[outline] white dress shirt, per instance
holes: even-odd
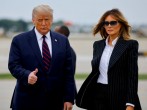
[[[44,35],[42,35],[38,32],[36,28],[35,27],[35,32],[37,39],[38,43],[41,53],[42,54],[42,47],[43,40],[42,36]],[[52,44],[51,40],[50,31],[44,36],[46,36],[45,40],[49,48],[50,54],[52,58]],[[42,55],[42,56],[43,56],[44,55]]]
[[[100,74],[97,81],[98,83],[107,84],[108,84],[108,75],[107,75],[109,63],[110,58],[115,45],[118,39],[118,37],[113,40],[112,42],[112,46],[109,45],[108,42],[109,37],[107,37],[106,41],[106,45],[102,54],[99,67]]]

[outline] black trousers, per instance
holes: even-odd
[[[95,102],[91,105],[90,105],[88,110],[109,110],[108,99],[108,85],[99,83],[97,83],[95,87],[96,87],[94,91],[94,96],[96,97],[93,98],[93,102]]]

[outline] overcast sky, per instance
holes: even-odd
[[[36,6],[40,4],[46,4],[50,5],[53,8],[54,12],[54,21],[61,20],[70,21],[74,23],[87,24],[91,24],[96,23],[104,12],[113,8],[117,8],[120,9],[129,22],[134,25],[135,24],[147,24],[147,0],[0,0],[0,19],[5,18],[18,19],[22,19],[30,22],[31,18],[32,9]]]

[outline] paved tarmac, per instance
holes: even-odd
[[[70,38],[69,40],[71,45],[75,51],[77,55],[77,62],[76,69],[76,73],[90,73],[91,69],[91,62],[93,51],[93,42],[100,39],[102,37],[95,36],[97,37],[93,37],[91,34],[87,34],[88,33],[84,34],[71,34]],[[9,52],[11,41],[13,39],[7,38],[0,38],[0,45],[1,43],[0,50],[0,73],[8,73],[8,58]],[[146,68],[147,61],[147,57],[139,57],[138,62],[139,69],[139,73],[147,73],[147,66]],[[139,43],[139,51],[147,51],[147,38],[142,38],[134,37]]]
[[[10,108],[9,108],[12,95],[15,85],[16,81],[14,80],[0,80],[0,110],[10,110]],[[142,107],[142,110],[147,110],[147,103],[146,105],[147,99],[147,93],[146,95],[147,89],[147,81],[139,81],[139,87],[138,92]],[[83,82],[83,80],[76,80],[77,87],[78,91],[80,87]],[[75,105],[74,104],[73,110],[85,110],[83,109],[79,108]]]

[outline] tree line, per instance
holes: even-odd
[[[1,27],[4,31],[4,35],[5,35],[9,32],[15,32],[13,33],[18,32],[23,32],[28,31],[31,27],[32,29],[33,25],[31,21],[28,22],[21,19],[17,20],[7,19],[0,19],[0,29]],[[56,25],[62,25],[64,22],[61,20],[53,23],[53,27]]]
[[[26,22],[26,21],[19,19],[21,20],[15,20],[5,19],[1,19],[0,22],[0,28],[3,28],[5,32],[12,31],[12,32],[16,32],[27,31],[28,30],[28,26],[30,23],[31,22]]]

